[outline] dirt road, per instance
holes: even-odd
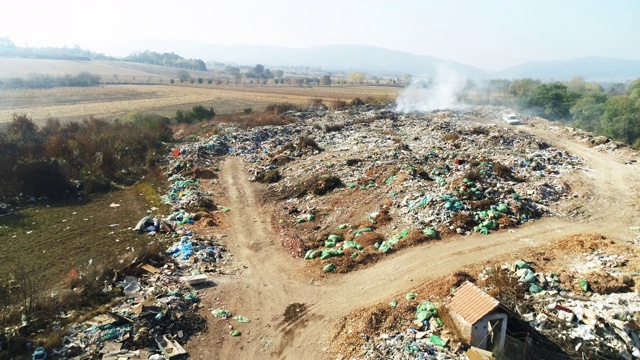
[[[567,216],[543,219],[516,229],[514,233],[502,232],[489,236],[475,235],[434,242],[391,255],[369,268],[344,275],[332,275],[320,280],[302,276],[303,261],[294,259],[284,252],[269,223],[270,209],[258,203],[257,194],[264,190],[260,185],[248,181],[248,175],[240,158],[230,157],[223,164],[220,182],[226,196],[225,205],[231,207],[228,245],[243,271],[239,275],[221,277],[217,287],[206,292],[203,303],[211,304],[214,297],[220,297],[233,312],[252,318],[252,323],[235,326],[243,331],[242,337],[232,338],[227,336],[217,345],[214,332],[205,333],[201,338],[191,341],[187,347],[195,359],[324,359],[328,336],[336,320],[357,310],[385,300],[416,287],[428,280],[504,254],[515,254],[526,248],[547,243],[565,235],[592,232],[624,238],[630,234],[628,226],[637,224],[640,213],[638,195],[640,172],[637,165],[624,165],[612,155],[598,152],[581,144],[557,137],[542,130],[536,130],[536,135],[541,136],[544,140],[584,158],[586,162],[585,175],[578,175],[573,192],[580,195],[572,201]]]

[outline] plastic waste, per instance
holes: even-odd
[[[138,282],[137,278],[130,276],[126,276],[124,281],[119,283],[119,286],[123,287],[123,290],[125,294],[129,297],[137,293],[141,290],[140,284]]]
[[[428,320],[432,317],[437,315],[437,308],[431,302],[425,301],[417,307],[416,314],[416,319],[420,321]]]
[[[405,298],[408,300],[413,300],[417,297],[416,296],[415,294],[410,292],[405,295]]]
[[[330,234],[327,239],[329,241],[331,241],[335,243],[342,241],[342,238],[339,236],[334,234]]]
[[[232,316],[231,313],[224,309],[220,308],[212,310],[212,315],[216,317],[227,319],[231,317]]]
[[[423,234],[431,238],[431,239],[435,239],[437,237],[437,233],[435,229],[435,227],[429,226],[423,230]]]
[[[435,335],[431,335],[429,338],[429,342],[437,346],[443,347],[446,346],[446,342],[442,340],[442,339]]]
[[[334,264],[330,263],[323,268],[324,273],[325,272],[335,272],[336,270],[336,268]]]
[[[543,291],[543,289],[539,286],[536,284],[532,284],[529,288],[530,293],[535,294],[537,294]]]
[[[589,286],[588,281],[584,279],[580,279],[579,282],[581,289],[585,292],[587,292],[589,288]]]
[[[242,323],[249,323],[250,321],[251,320],[246,317],[238,315],[233,318],[235,320]]]
[[[32,360],[46,360],[48,355],[46,351],[43,347],[37,347],[34,352],[32,356]]]
[[[230,332],[230,335],[234,337],[240,336],[241,335],[241,331],[237,330],[234,330]]]

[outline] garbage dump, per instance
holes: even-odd
[[[637,314],[640,310],[640,299],[634,290],[633,271],[626,268],[627,260],[626,255],[608,254],[596,249],[581,255],[576,259],[573,267],[569,266],[549,271],[536,271],[535,266],[525,260],[518,260],[512,263],[503,265],[501,269],[487,268],[480,274],[479,279],[484,281],[497,271],[505,273],[520,284],[516,287],[524,299],[511,305],[517,314],[534,329],[562,346],[569,355],[577,356],[595,354],[606,357],[631,359],[640,357],[640,332],[637,327]]]
[[[169,190],[162,200],[173,207],[173,212],[163,217],[143,216],[133,228],[137,232],[156,236],[154,240],[166,244],[168,249],[163,256],[165,265],[157,266],[146,263],[138,263],[134,270],[135,276],[129,274],[113,285],[106,285],[104,291],[116,291],[121,294],[109,309],[86,321],[68,325],[62,346],[51,351],[50,358],[55,359],[81,358],[148,359],[171,359],[188,355],[182,346],[193,335],[206,329],[206,321],[200,314],[200,302],[198,288],[211,282],[211,274],[216,273],[227,260],[226,250],[217,236],[198,236],[193,225],[211,212],[191,212],[187,209],[214,210],[218,207],[210,201],[211,196],[201,189],[200,180],[192,175],[207,174],[209,179],[215,177],[203,170],[188,172],[193,169],[216,168],[212,156],[227,154],[230,150],[225,138],[215,136],[197,144],[188,144],[172,151],[167,164],[170,186]],[[213,206],[202,206],[208,203]]]
[[[582,169],[583,161],[578,157],[537,140],[530,133],[472,121],[481,112],[484,117],[498,117],[498,111],[484,108],[461,111],[444,111],[421,114],[397,114],[386,108],[365,106],[348,110],[325,110],[321,112],[289,112],[287,116],[297,118],[298,122],[283,126],[265,126],[243,129],[230,124],[222,124],[221,128],[233,150],[233,155],[242,157],[252,166],[251,175],[278,170],[278,178],[267,186],[279,201],[274,221],[306,243],[301,249],[289,251],[314,261],[343,256],[345,248],[356,237],[346,233],[358,230],[354,227],[340,231],[346,240],[327,247],[324,236],[342,223],[364,223],[387,238],[374,249],[357,249],[359,254],[375,252],[388,253],[404,241],[403,231],[432,229],[427,236],[434,238],[434,231],[440,236],[479,234],[488,235],[492,232],[513,227],[541,217],[555,215],[554,205],[571,196],[571,188],[565,177]],[[354,202],[364,201],[373,216],[353,217],[357,212],[350,209]],[[381,209],[393,220],[385,225],[375,219]],[[312,249],[325,256],[308,256]],[[333,126],[336,131],[327,131],[327,126]],[[321,269],[329,263],[321,262]]]

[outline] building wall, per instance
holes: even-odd
[[[469,343],[473,346],[477,347],[481,349],[486,349],[489,322],[488,317],[490,316],[485,316],[473,325],[470,330],[471,334]]]
[[[472,326],[458,314],[454,311],[450,310],[450,316],[452,320],[457,328],[462,338],[465,342],[469,343],[471,342],[471,338]]]

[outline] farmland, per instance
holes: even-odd
[[[106,119],[124,118],[128,114],[134,112],[151,112],[169,116],[175,114],[175,110],[189,108],[196,105],[215,108],[216,113],[223,114],[236,113],[250,107],[255,111],[263,110],[269,104],[283,102],[298,104],[306,104],[312,99],[321,99],[328,103],[338,100],[348,100],[358,97],[364,98],[369,97],[395,98],[400,88],[386,87],[360,86],[332,88],[328,87],[303,88],[299,87],[228,87],[204,85],[196,86],[166,85],[110,85],[92,88],[64,88],[21,90],[7,90],[0,92],[0,123],[10,121],[14,113],[25,113],[35,121],[40,123],[50,117],[66,120],[80,120],[90,115]]]
[[[100,81],[103,85],[98,87],[78,88],[59,87],[47,89],[0,89],[0,124],[11,120],[14,113],[26,114],[38,124],[51,117],[66,121],[81,120],[89,116],[108,119],[125,118],[132,112],[149,112],[167,116],[174,115],[176,110],[190,108],[197,105],[214,108],[217,114],[232,114],[250,108],[254,111],[261,111],[269,104],[287,102],[299,105],[307,104],[313,99],[321,99],[328,104],[337,100],[348,101],[355,98],[395,99],[401,89],[397,87],[375,86],[350,86],[308,87],[284,85],[271,86],[241,85],[217,85],[208,83],[178,84],[177,77],[178,69],[154,65],[117,61],[98,60],[94,61],[78,61],[10,58],[0,58],[0,81],[12,78],[27,78],[33,75],[59,76],[84,72],[100,76]],[[189,71],[191,78],[226,79],[229,75],[213,72]],[[176,84],[169,84],[175,78]]]

